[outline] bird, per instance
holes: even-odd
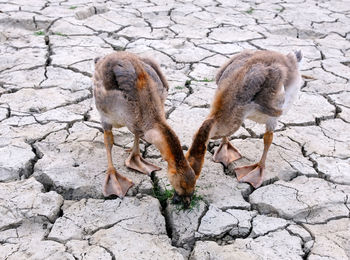
[[[216,76],[217,87],[209,114],[203,122],[194,136],[191,146],[187,152],[186,157],[198,178],[204,161],[204,157],[209,139],[222,139],[220,145],[214,154],[213,160],[227,166],[232,162],[242,157],[238,150],[230,143],[228,137],[235,133],[240,127],[246,118],[267,126],[263,137],[264,145],[263,153],[259,162],[250,165],[234,168],[238,181],[250,183],[255,188],[261,186],[264,180],[265,166],[268,151],[273,139],[273,134],[280,116],[289,110],[300,89],[302,81],[299,70],[302,57],[301,51],[295,51],[285,54],[269,50],[244,50],[231,58],[220,68]]]
[[[190,203],[194,190],[196,181],[194,172],[185,157],[179,140],[176,134],[167,123],[165,114],[164,105],[169,88],[168,83],[159,66],[153,59],[140,57],[135,54],[125,51],[117,51],[95,60],[95,69],[93,77],[93,90],[96,107],[100,115],[101,123],[104,133],[104,139],[107,155],[108,167],[103,189],[103,193],[106,197],[113,194],[123,198],[127,192],[134,184],[131,180],[117,171],[113,164],[111,152],[114,141],[112,127],[119,128],[125,126],[134,134],[134,143],[129,156],[125,161],[126,166],[137,171],[148,175],[162,169],[146,161],[140,154],[139,145],[140,137],[147,142],[155,145],[168,165],[167,173],[169,180],[175,191],[174,198],[183,201],[185,206]]]

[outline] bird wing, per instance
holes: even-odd
[[[225,79],[231,75],[243,66],[246,61],[254,54],[254,50],[247,50],[235,55],[222,66],[219,70],[216,76],[216,82],[218,86],[220,86],[220,82]]]
[[[156,73],[159,78],[160,79],[162,83],[164,88],[168,91],[169,87],[168,83],[165,77],[161,71],[159,66],[156,62],[149,58],[141,58],[142,61],[147,64],[151,66]]]
[[[161,71],[159,66],[156,62],[149,58],[141,58],[142,62],[143,62],[150,67],[146,66],[145,67],[147,72],[151,77],[157,84],[158,93],[160,94],[164,102],[168,93],[169,87],[168,83],[164,75]]]
[[[262,112],[270,116],[279,117],[282,113],[281,109],[284,102],[285,96],[283,83],[286,77],[286,69],[278,64],[271,64],[269,65],[261,63],[257,63],[247,68],[241,87],[237,92],[236,101],[241,104],[247,104],[253,102],[258,105],[258,109]]]

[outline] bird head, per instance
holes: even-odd
[[[182,167],[179,169],[173,169],[169,168],[168,172],[169,180],[175,191],[174,195],[172,199],[174,204],[177,204],[182,202],[184,206],[184,208],[189,208],[194,193],[196,181],[195,174],[192,168],[187,164],[186,166]]]

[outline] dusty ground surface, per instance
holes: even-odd
[[[350,259],[350,154],[350,101],[349,97],[350,61],[350,4],[346,1],[242,1],[221,0],[171,1],[155,0],[137,1],[129,0],[111,1],[9,0],[0,3],[0,227],[0,259],[259,259]],[[211,155],[220,143],[211,141],[202,174],[198,182],[197,195],[201,196],[192,210],[184,211],[164,200],[170,188],[166,178],[166,165],[155,148],[147,144],[141,146],[145,157],[162,166],[163,170],[150,177],[129,170],[123,165],[134,136],[125,129],[115,130],[114,161],[118,169],[136,183],[124,200],[103,198],[101,190],[107,164],[99,120],[93,104],[91,79],[94,58],[118,50],[126,50],[157,59],[171,86],[166,106],[169,120],[186,150],[194,133],[207,113],[216,86],[213,79],[218,68],[232,55],[244,49],[274,49],[285,53],[300,48],[304,55],[303,74],[316,78],[306,80],[296,103],[288,115],[281,118],[267,161],[266,180],[261,188],[254,190],[247,184],[238,184],[233,170],[235,166],[255,162],[261,156],[264,127],[247,121],[231,139],[244,157],[227,168],[212,162]]]

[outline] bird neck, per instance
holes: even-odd
[[[190,167],[183,153],[180,142],[174,131],[170,127],[166,122],[159,122],[155,127],[145,133],[145,139],[156,146],[162,155],[163,159],[167,161],[169,170],[174,173],[178,172],[176,169]]]
[[[215,123],[215,121],[213,118],[209,118],[204,121],[199,129],[195,135],[191,146],[186,155],[187,160],[194,171],[196,175],[196,178],[198,178],[200,174],[204,161],[205,154],[207,149],[207,145],[210,137],[210,133]]]

